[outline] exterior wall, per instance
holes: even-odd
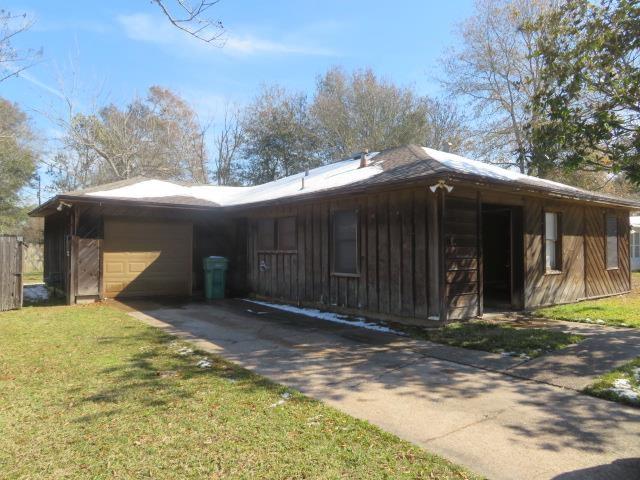
[[[429,274],[428,252],[434,242],[427,226],[435,221],[428,206],[434,204],[435,196],[424,187],[337,200],[257,210],[252,213],[249,219],[248,270],[250,290],[258,295],[298,304],[314,305],[319,307],[358,310],[373,316],[402,318],[406,321],[424,322],[430,315],[437,314],[438,305],[429,301]],[[331,211],[355,207],[359,214],[359,274],[350,276],[331,274]],[[297,247],[295,251],[259,251],[257,247],[257,219],[263,217],[292,216],[296,216],[296,233]]]
[[[524,212],[525,260],[525,308],[529,309],[540,306],[553,304],[574,302],[586,297],[585,280],[584,237],[584,206],[580,204],[539,199],[530,199],[525,206]],[[562,267],[559,272],[547,273],[545,267],[544,238],[544,217],[545,211],[561,213],[562,251],[561,255]]]
[[[587,289],[587,297],[596,297],[626,292],[631,289],[629,245],[629,212],[622,210],[613,210],[602,208],[591,208],[585,208],[586,271]],[[618,216],[618,269],[606,269],[606,254],[605,215],[612,212]]]

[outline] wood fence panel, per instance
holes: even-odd
[[[22,307],[23,282],[22,278],[23,254],[23,245],[22,238],[14,236],[0,236],[0,311],[18,309]]]

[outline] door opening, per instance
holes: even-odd
[[[482,207],[482,260],[483,302],[485,307],[489,309],[522,309],[524,256],[523,247],[522,212],[520,207],[485,204]]]

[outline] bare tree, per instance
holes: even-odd
[[[28,30],[32,26],[33,21],[29,19],[26,13],[20,14],[14,14],[9,11],[0,9],[0,82],[17,75],[21,72],[30,67],[41,54],[41,50],[19,50],[14,47],[13,42],[16,36]]]
[[[192,2],[185,0],[153,0],[159,7],[163,13],[174,26],[192,36],[207,43],[211,43],[219,45],[223,45],[224,27],[222,23],[219,19],[213,19],[206,16],[208,10],[215,5],[221,0],[203,0]]]
[[[316,131],[322,140],[322,155],[325,160],[343,158],[364,149],[377,150],[412,143],[423,143],[427,135],[429,104],[428,99],[420,96],[412,89],[398,86],[389,81],[378,78],[371,69],[358,71],[348,74],[339,68],[334,68],[318,79],[315,97],[311,109]]]
[[[204,183],[208,182],[208,157],[205,142],[206,127],[201,125],[196,114],[187,103],[172,91],[159,87],[151,87],[146,98],[136,98],[124,108],[111,104],[99,109],[94,113],[77,113],[72,110],[73,102],[68,99],[69,119],[60,119],[58,124],[65,130],[60,151],[47,162],[57,190],[72,190],[110,181],[125,179],[138,175]]]
[[[445,100],[429,99],[427,102],[427,115],[426,136],[424,140],[423,145],[439,150],[460,154],[464,154],[474,149],[466,117],[462,114],[454,101],[450,99]]]
[[[530,160],[535,156],[532,152],[534,148],[527,130],[527,125],[536,122],[529,109],[540,79],[541,60],[535,55],[537,39],[541,32],[527,27],[555,5],[553,0],[477,0],[474,14],[461,25],[461,47],[448,53],[443,60],[445,72],[442,82],[451,95],[461,97],[468,101],[474,115],[477,153],[481,158],[506,166],[515,165],[522,173],[536,173]]]
[[[214,140],[216,155],[214,158],[214,163],[216,179],[218,185],[234,185],[240,183],[240,166],[238,162],[244,138],[243,132],[240,120],[240,112],[238,108],[227,105],[224,114],[223,121]]]

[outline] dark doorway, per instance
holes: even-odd
[[[483,300],[485,308],[494,309],[522,309],[523,287],[523,260],[522,211],[520,207],[484,204],[482,208],[482,226]]]

